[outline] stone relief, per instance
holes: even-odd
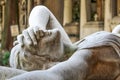
[[[0,66],[0,80],[6,80],[4,79],[11,80],[119,80],[120,69],[120,62],[119,64],[120,58],[120,37],[114,32],[112,33],[103,31],[97,32],[84,38],[81,40],[73,44],[72,43],[66,33],[53,14],[44,6],[36,6],[31,12],[29,19],[29,23],[30,27],[23,31],[22,34],[18,35],[17,39],[14,43],[14,46],[15,45],[11,51],[10,62],[10,64],[12,68],[4,67]],[[73,53],[73,54],[69,59],[59,63],[60,58],[65,54],[69,52]],[[49,61],[55,63],[53,62],[58,62],[58,64],[55,65],[45,70],[42,70],[44,65],[49,63]],[[47,25],[49,22],[51,26],[50,27],[48,31]]]

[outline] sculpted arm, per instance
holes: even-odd
[[[47,7],[43,6],[37,6],[34,8],[33,9],[30,14],[29,19],[29,23],[30,27],[33,27],[38,26],[38,29],[46,30],[47,29],[56,29],[56,28],[60,31],[61,35],[61,39],[62,39],[64,44],[67,45],[72,45],[72,43],[68,36],[64,30],[61,25],[52,13]],[[47,27],[47,24],[50,23],[50,27]]]
[[[28,64],[31,61],[32,64],[32,61],[28,59],[26,60],[25,55],[32,55],[31,57],[36,58],[35,57],[33,57],[33,54],[42,55],[42,56],[45,55],[49,56],[49,58],[53,60],[56,59],[57,59],[63,55],[64,52],[65,54],[68,50],[69,52],[77,48],[73,46],[71,41],[70,40],[68,36],[60,24],[55,17],[51,12],[49,9],[44,6],[36,6],[31,12],[29,18],[29,25],[30,27],[23,31],[22,34],[17,37],[17,48],[16,46],[12,48],[10,59],[10,65],[13,67],[18,68],[17,65],[18,65],[18,61],[23,61],[21,60],[17,60],[21,58],[23,59],[27,61]],[[46,35],[44,34],[49,33],[50,31],[50,35]],[[47,26],[48,22],[50,25],[51,26]],[[38,59],[40,61],[42,60],[37,58],[36,59],[37,62],[37,60]],[[22,63],[21,67],[23,65]],[[34,63],[37,64],[39,63]],[[22,47],[23,46],[25,47]],[[21,55],[23,56],[20,56]],[[44,63],[44,60],[43,61]]]
[[[33,43],[33,44],[37,44],[37,38],[39,41],[39,34],[37,32],[40,30],[45,30],[50,29],[50,30],[54,29],[58,29],[59,30],[61,35],[61,39],[65,46],[72,46],[72,43],[65,31],[62,27],[61,25],[55,17],[51,12],[49,9],[44,6],[40,6],[42,5],[34,7],[30,14],[29,19],[29,25],[30,27],[28,29],[24,30],[22,34],[26,39],[27,36],[27,39],[26,40],[30,43],[23,43],[23,41],[18,41],[18,43],[22,43],[26,45],[26,44],[30,44],[29,45]],[[50,25],[51,26],[47,26],[48,22]]]

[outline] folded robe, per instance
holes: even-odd
[[[100,31],[100,32],[93,33],[93,34],[88,36],[84,38],[78,43],[76,44],[78,44],[78,48],[81,49],[91,49],[105,46],[109,46],[113,47],[117,54],[120,56],[120,37],[112,33],[104,31]]]

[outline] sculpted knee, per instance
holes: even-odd
[[[33,8],[30,14],[29,19],[29,23],[30,27],[33,27],[38,26],[40,29],[45,30],[49,19],[50,13],[48,9],[44,6],[40,6],[42,5],[38,6],[37,6]]]
[[[112,33],[119,34],[120,34],[120,25],[117,25],[112,31]]]

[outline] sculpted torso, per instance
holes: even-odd
[[[12,77],[5,77],[10,79],[7,80],[119,80],[120,68],[120,62],[119,64],[120,58],[120,38],[112,33],[102,31],[98,32],[86,37],[83,39],[73,44],[72,43],[62,27],[54,16],[46,7],[42,6],[36,6],[32,11],[29,18],[29,23],[30,27],[23,31],[23,33],[18,36],[14,46],[11,52],[10,60],[10,64],[12,68],[8,69],[9,68],[0,68],[0,70],[5,72],[4,73],[0,72],[1,76],[8,75],[7,71],[8,72],[12,72],[13,69],[14,71],[18,76],[11,74],[8,74]],[[39,69],[43,69],[43,65],[54,62],[58,62],[63,56],[65,54],[70,52],[74,54],[67,60],[63,62],[61,62],[50,68],[45,70],[37,70]],[[15,70],[13,68],[20,68],[18,69],[29,70],[34,70],[29,72],[25,71],[21,71],[17,69]],[[48,23],[50,23],[50,27],[46,27]]]

